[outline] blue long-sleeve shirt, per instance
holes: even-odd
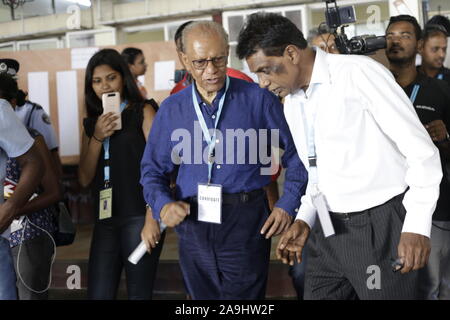
[[[216,161],[213,166],[211,184],[222,184],[222,193],[247,192],[264,187],[271,182],[271,175],[261,174],[261,168],[270,167],[266,162],[270,159],[271,139],[274,135],[272,129],[279,129],[279,147],[285,151],[282,157],[282,165],[286,170],[284,192],[275,206],[283,209],[293,216],[300,204],[300,200],[306,189],[307,173],[298,155],[290,132],[282,111],[282,106],[275,95],[257,85],[238,79],[230,78],[230,84],[217,128],[219,132],[216,140],[215,157]],[[164,100],[154,120],[141,163],[141,183],[143,187],[145,199],[152,209],[154,218],[159,220],[161,209],[168,203],[173,201],[169,187],[170,174],[178,166],[176,197],[178,201],[196,195],[198,183],[208,183],[208,171],[207,158],[203,154],[208,147],[201,130],[192,100],[192,87],[190,86]],[[219,91],[211,106],[204,104],[196,89],[195,94],[208,129],[213,128],[220,100],[226,88]],[[246,133],[245,144],[239,142]],[[265,131],[269,133],[267,140],[264,136]],[[233,133],[241,137],[236,138]]]

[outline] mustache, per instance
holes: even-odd
[[[401,47],[397,45],[393,45],[388,51],[390,52],[396,50],[403,50],[401,51],[405,50]]]

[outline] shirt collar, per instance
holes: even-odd
[[[224,81],[224,84],[222,88],[217,92],[217,94],[212,103],[212,105],[215,105],[217,101],[219,101],[224,93],[225,91],[226,84]],[[192,85],[194,86],[195,90],[196,98],[198,102],[199,105],[202,105],[203,101],[200,94],[199,93],[195,81],[193,81]],[[206,102],[205,103],[206,105]]]
[[[310,82],[310,85],[317,84],[326,83],[330,83],[330,77],[327,56],[330,55],[319,48],[315,46],[311,47],[316,53],[313,69]]]
[[[314,85],[318,84],[331,83],[327,58],[329,54],[325,52],[319,48],[315,46],[311,47],[316,53],[310,82],[307,91],[306,95],[309,96]],[[295,97],[299,97],[304,96],[304,90],[299,90],[293,94],[288,96],[287,99],[290,99],[289,96]]]

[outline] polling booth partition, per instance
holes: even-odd
[[[60,145],[60,154],[63,165],[77,165],[79,160],[82,128],[82,120],[85,116],[85,110],[83,94],[84,86],[85,68],[89,59],[100,47],[93,48],[82,48],[43,50],[8,52],[1,52],[0,58],[7,58],[16,59],[20,64],[18,75],[19,88],[29,93],[28,99],[41,105],[47,112],[55,128]],[[126,47],[136,47],[143,51],[148,67],[145,76],[139,79],[143,82],[149,97],[154,99],[159,103],[169,95],[170,90],[174,85],[174,71],[181,68],[173,42],[150,42],[112,46],[107,46],[120,52]]]

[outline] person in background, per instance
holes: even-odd
[[[450,159],[450,141],[447,129],[450,125],[450,88],[446,82],[436,79],[418,71],[419,70],[441,70],[436,68],[427,68],[433,64],[429,61],[437,62],[429,57],[431,51],[435,51],[428,47],[433,36],[437,31],[440,38],[445,30],[427,29],[421,34],[420,26],[414,17],[407,15],[391,17],[386,33],[387,46],[386,55],[390,63],[390,68],[396,79],[410,99],[420,120],[427,130],[434,143],[439,150],[444,177],[440,184],[440,192],[436,208],[433,215],[431,234],[431,251],[427,266],[420,271],[420,283],[421,295],[427,299],[450,299],[450,184],[447,178],[447,169],[445,165]],[[441,41],[446,39],[434,39],[441,42],[432,43],[431,48],[437,48],[439,55],[434,59],[444,60],[446,44]],[[425,52],[427,69],[422,67],[415,68],[415,58],[418,51]]]
[[[335,43],[335,36],[331,32],[328,26],[324,21],[318,26],[320,27],[310,30],[308,37],[308,43],[312,46],[316,46],[328,53],[340,54]]]
[[[19,211],[20,217],[13,221],[11,233],[9,239],[12,251],[16,273],[18,277],[17,282],[19,300],[46,300],[48,296],[48,289],[52,259],[55,252],[54,244],[51,238],[53,233],[56,229],[53,218],[52,206],[60,200],[61,194],[57,173],[53,164],[53,160],[43,138],[38,131],[27,127],[29,133],[35,140],[35,144],[44,164],[44,174],[39,187],[32,199],[25,204]],[[14,158],[9,158],[6,167],[7,190],[6,199],[12,195],[16,186],[20,180],[21,170],[19,162]],[[18,92],[16,81],[11,77],[0,77],[0,87],[11,88],[10,92]],[[13,97],[8,100],[12,108],[16,107],[17,98]],[[18,270],[16,264],[20,261]]]
[[[80,184],[84,187],[92,185],[97,215],[92,239],[89,262],[88,299],[115,299],[122,271],[125,268],[128,299],[151,299],[156,271],[165,233],[161,233],[159,223],[153,219],[151,211],[146,208],[142,188],[139,184],[140,174],[140,163],[156,111],[153,106],[145,102],[128,67],[118,52],[112,49],[103,49],[95,54],[88,63],[85,80],[85,98],[87,117],[84,121],[84,129],[79,169],[78,173]],[[117,115],[103,112],[102,101],[103,93],[119,92],[121,100],[121,111],[122,130],[115,130]],[[145,242],[150,253],[145,255],[136,266],[126,260],[142,240]],[[107,199],[107,207],[102,205]]]
[[[428,20],[427,24],[440,25],[445,28],[446,31],[449,36],[450,34],[450,20],[446,16],[440,15],[435,15],[429,20]],[[450,68],[450,52],[447,52],[447,54],[446,58],[444,62],[444,66],[448,68]]]
[[[145,87],[138,79],[139,76],[145,75],[147,68],[147,64],[145,60],[145,57],[142,50],[137,48],[132,47],[128,47],[123,50],[121,54],[125,61],[128,65],[130,69],[131,73],[134,78],[143,98],[146,99],[148,98],[148,94]]]
[[[59,145],[55,130],[48,115],[43,108],[43,107],[36,103],[26,99],[27,93],[21,90],[20,89],[17,97],[16,106],[14,110],[16,114],[25,126],[33,129],[39,132],[43,137],[47,146],[51,153],[54,165],[53,166],[57,173],[59,181],[62,177],[62,166],[59,154]],[[5,72],[11,75],[16,79],[18,78],[18,74],[20,67],[19,61],[12,59],[0,59],[0,73]]]
[[[418,71],[427,76],[433,78],[446,81],[450,87],[450,69],[444,67],[444,63],[447,51],[448,43],[448,34],[446,30],[443,26],[436,24],[426,24],[422,37],[418,42],[418,52],[422,58],[422,62],[418,69]]]
[[[0,300],[17,300],[16,275],[14,269],[14,264],[9,242],[10,226],[13,220],[20,216],[20,210],[28,201],[40,182],[43,174],[43,162],[36,145],[21,122],[14,113],[11,106],[8,101],[14,98],[17,94],[17,87],[4,86],[2,81],[0,80],[0,196]],[[23,170],[13,195],[4,203],[4,183],[6,172],[6,162],[8,157],[15,157]],[[0,79],[9,76],[5,74],[0,74]],[[8,80],[3,83],[8,84]]]

